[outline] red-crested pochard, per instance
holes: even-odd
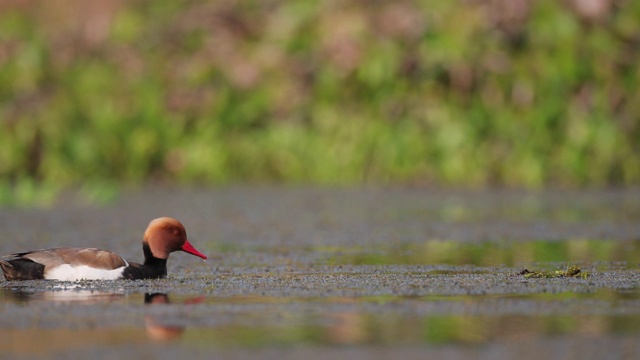
[[[93,248],[58,248],[17,253],[0,258],[0,264],[6,280],[24,280],[47,279],[68,281],[85,280],[147,279],[165,277],[167,273],[166,263],[170,253],[176,251],[183,251],[207,260],[206,256],[197,250],[188,242],[185,228],[178,220],[167,217],[162,217],[151,221],[145,232],[142,244],[145,259],[143,264],[128,262],[116,254],[109,251]]]

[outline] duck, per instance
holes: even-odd
[[[41,279],[67,281],[92,280],[114,280],[127,279],[132,280],[162,278],[167,276],[167,260],[171,252],[182,251],[206,260],[207,256],[200,252],[188,241],[185,227],[176,219],[169,217],[161,217],[151,221],[144,233],[142,244],[144,256],[144,263],[128,262],[122,257],[110,251],[95,248],[63,247],[22,252],[12,254],[0,257],[0,266],[7,281],[26,280],[37,280]]]

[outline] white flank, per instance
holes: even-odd
[[[63,264],[52,269],[46,269],[44,276],[45,279],[53,280],[68,281],[91,280],[115,280],[120,278],[127,264],[125,266],[110,270],[93,268],[88,266],[81,266],[73,267],[67,264]]]

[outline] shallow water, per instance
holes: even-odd
[[[0,282],[0,347],[4,358],[88,356],[107,358],[139,357],[304,358],[350,357],[354,358],[423,357],[526,358],[634,358],[640,351],[640,191],[530,192],[506,191],[473,192],[388,189],[294,189],[241,187],[215,190],[156,189],[133,191],[107,207],[80,206],[69,200],[47,210],[0,209],[0,225],[4,233],[0,248],[3,253],[50,246],[71,245],[95,246],[117,251],[132,260],[140,260],[139,239],[150,218],[172,215],[185,223],[191,243],[211,257],[207,263],[185,254],[173,254],[169,262],[169,278],[159,280],[67,283],[50,281]],[[586,276],[572,278],[526,279],[520,270],[561,270],[570,265],[579,265]]]

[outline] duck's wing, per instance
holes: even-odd
[[[52,268],[66,264],[74,267],[85,266],[97,269],[111,270],[127,266],[127,262],[123,258],[112,252],[95,248],[56,248],[54,249],[46,249],[14,254],[9,256],[16,258],[27,259],[43,265],[47,268]]]

